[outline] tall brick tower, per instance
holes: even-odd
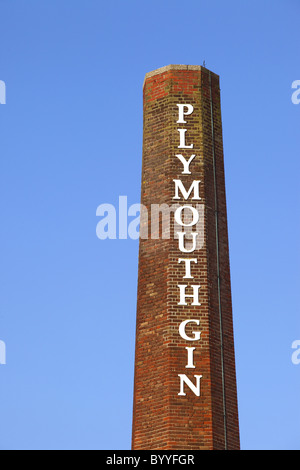
[[[145,209],[142,214],[139,266],[135,370],[132,449],[137,450],[239,450],[239,431],[229,258],[219,77],[202,66],[171,65],[146,74],[144,86],[144,121],[142,191],[141,201]],[[164,226],[168,207],[174,207],[170,213],[170,230]],[[160,225],[154,229],[159,206]]]

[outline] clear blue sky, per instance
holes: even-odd
[[[127,195],[129,204],[139,202],[142,149],[142,86],[145,73],[168,64],[201,64],[206,59],[207,67],[221,76],[223,123],[229,222],[241,437],[243,449],[300,449],[300,367],[292,364],[292,341],[300,340],[299,283],[299,139],[300,107],[291,103],[291,82],[300,79],[299,56],[300,31],[299,24],[300,5],[298,0],[190,0],[186,2],[175,0],[42,0],[0,0],[0,79],[7,84],[7,105],[0,105],[0,202],[1,220],[0,243],[0,339],[7,344],[7,365],[0,367],[0,449],[129,449],[131,438],[135,321],[138,260],[138,242],[130,240],[99,241],[96,236],[96,208],[103,203],[117,203],[119,195]]]

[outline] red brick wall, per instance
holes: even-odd
[[[174,204],[175,186],[173,180],[178,178],[188,190],[194,180],[201,180],[200,187],[201,201],[179,199],[179,205],[195,206],[200,203],[204,205],[204,246],[190,254],[183,254],[178,247],[178,240],[171,235],[170,239],[151,239],[149,229],[149,238],[140,240],[137,316],[133,429],[132,449],[172,450],[239,449],[239,432],[233,331],[227,221],[219,80],[218,76],[199,66],[169,66],[147,74],[144,86],[144,124],[142,189],[141,202],[150,210],[151,204]],[[199,296],[200,306],[191,306],[191,300],[187,299],[188,306],[179,306],[179,285],[188,285],[186,293],[192,294],[192,285],[201,285]],[[201,395],[197,396],[185,385],[186,396],[179,396],[180,380],[178,374],[185,374],[196,384],[194,375],[201,375]],[[179,324],[186,319],[200,319],[200,326],[191,323],[187,328],[187,334],[191,336],[193,331],[201,331],[200,341],[185,341],[178,332]],[[187,124],[178,124],[178,104],[191,104],[194,108],[193,114],[185,117]],[[197,258],[197,264],[192,263],[192,274],[195,279],[184,279],[185,265],[177,263],[179,258]],[[187,159],[193,154],[197,155],[190,165],[191,175],[182,175],[183,165],[175,155],[180,153]],[[194,143],[194,149],[179,149],[179,129],[187,129],[186,144]],[[186,347],[194,347],[194,369],[186,369],[187,361]]]

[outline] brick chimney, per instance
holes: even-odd
[[[133,423],[132,449],[137,450],[239,450],[239,430],[229,257],[219,76],[200,66],[170,65],[147,74],[144,83],[144,123],[141,203],[146,207],[142,216],[139,261]],[[153,229],[154,212],[161,208],[159,229]],[[172,208],[170,214],[170,230],[164,228],[163,216],[167,219],[167,207]]]

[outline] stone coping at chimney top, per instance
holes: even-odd
[[[172,65],[165,66],[157,69],[153,71],[148,72],[145,76],[143,87],[145,84],[146,80],[156,75],[162,74],[168,71],[173,70],[177,70],[196,71],[200,71],[208,73],[210,72],[215,77],[219,78],[219,75],[218,75],[213,72],[209,71],[206,67],[198,65],[178,65],[170,64]]]

